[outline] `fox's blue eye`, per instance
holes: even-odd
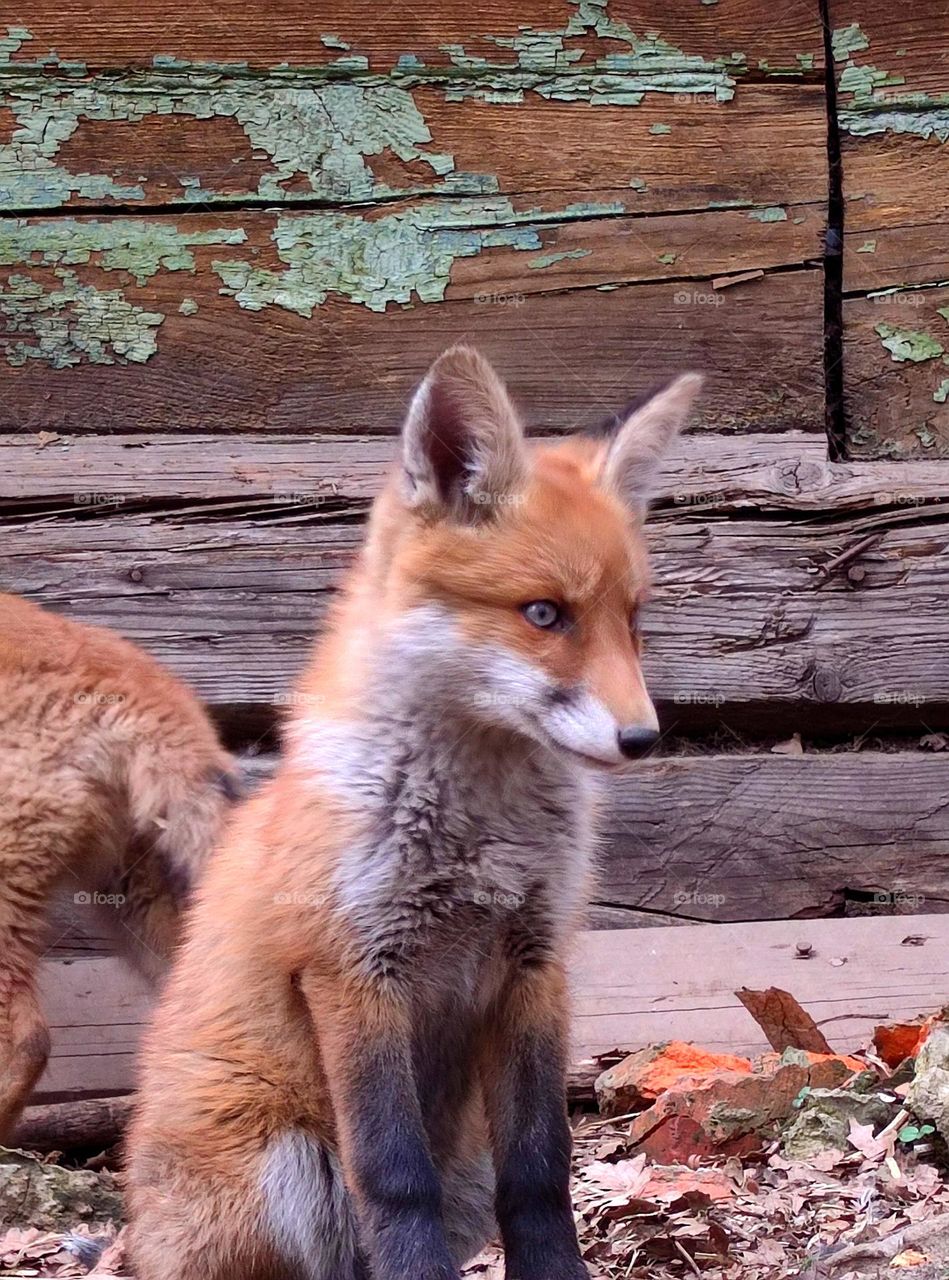
[[[522,613],[532,624],[542,629],[552,629],[565,625],[566,617],[564,610],[554,602],[549,600],[540,600],[531,602],[522,606]]]

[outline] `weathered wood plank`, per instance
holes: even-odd
[[[451,340],[473,340],[504,370],[532,422],[556,429],[598,421],[634,392],[690,365],[709,372],[701,423],[716,430],[823,429],[822,387],[816,373],[821,353],[822,277],[818,270],[775,272],[716,292],[708,283],[668,280],[614,288],[569,288],[556,276],[556,292],[532,292],[543,285],[546,229],[479,223],[472,202],[427,202],[428,226],[406,226],[390,213],[369,223],[360,214],[196,215],[179,219],[51,220],[8,225],[0,238],[0,259],[10,268],[13,285],[0,298],[0,429],[11,431],[207,431],[213,424],[224,430],[375,432],[394,429],[402,417],[407,389]],[[22,266],[27,244],[46,261]],[[630,267],[642,246],[632,233]]]
[[[926,285],[949,279],[949,162],[946,145],[934,137],[925,139],[907,133],[873,139],[860,137],[844,144],[843,152],[846,207],[843,287],[847,293],[878,291],[903,286]]]
[[[849,452],[860,457],[945,457],[949,452],[949,369],[942,365],[939,352],[926,359],[915,339],[916,353],[894,360],[880,341],[879,325],[908,333],[931,332],[938,346],[949,347],[949,326],[932,312],[947,301],[937,290],[905,291],[907,286],[932,286],[949,280],[949,167],[946,144],[949,134],[949,38],[944,0],[927,0],[903,10],[876,0],[832,0],[830,11],[834,40],[845,210],[844,289],[847,294],[894,292],[844,303],[845,397],[850,423]]]
[[[85,514],[94,509],[120,511],[138,503],[194,505],[199,503],[232,504],[237,510],[336,510],[348,515],[360,512],[378,491],[384,475],[397,456],[397,444],[389,437],[244,435],[126,435],[46,437],[35,434],[0,435],[0,507],[24,504]],[[888,462],[830,462],[822,435],[795,431],[738,436],[699,431],[680,440],[660,477],[655,507],[700,508],[709,514],[756,510],[795,513],[868,512],[881,507],[916,508],[925,504],[949,501],[949,469],[937,463],[911,462],[894,469]]]
[[[711,922],[816,917],[843,913],[848,896],[877,898],[883,910],[949,911],[949,773],[943,760],[922,752],[890,753],[861,752],[799,756],[749,755],[678,757],[649,762],[610,789],[611,803],[605,814],[606,847],[597,901]]]
[[[507,88],[515,73],[469,76],[457,70],[439,80],[425,73],[339,77],[281,69],[264,76],[234,70],[166,69],[120,76],[109,73],[87,79],[0,68],[0,108],[7,123],[0,135],[0,210],[15,212],[101,205],[201,208],[246,202],[352,204],[426,193],[461,196],[500,195],[524,211],[538,206],[550,213],[577,205],[590,214],[822,203],[826,197],[823,89],[818,84],[740,85],[721,70],[682,73],[664,68],[662,57],[641,71],[518,73],[526,87]],[[37,118],[49,121],[43,133],[30,128]]]
[[[850,425],[851,452],[860,457],[917,458],[949,458],[949,288],[927,288],[845,300],[844,310],[845,407]]]
[[[649,758],[625,775],[610,777],[604,784],[600,871],[593,893],[589,928],[636,928],[663,925],[816,918],[868,912],[882,916],[949,911],[949,774],[943,761],[919,749],[915,751],[808,752],[798,757],[755,752]],[[272,774],[278,758],[267,755],[241,761],[249,788]]]
[[[589,933],[580,935],[572,965],[574,1016],[573,1055],[575,1062],[617,1047],[632,1049],[667,1039],[693,1040],[716,1051],[755,1054],[768,1050],[761,1033],[733,994],[738,987],[776,985],[793,992],[823,1028],[834,1049],[854,1049],[866,1039],[875,1023],[931,1011],[944,1003],[949,982],[949,918],[927,915],[907,918],[764,923]],[[119,960],[101,959],[69,962],[48,960],[42,966],[45,1003],[52,1022],[53,1057],[34,1101],[101,1095],[133,1087],[135,1050],[150,1002]],[[814,948],[811,960],[795,959],[796,947],[803,942]],[[76,1027],[76,997],[81,997],[85,1025]],[[925,939],[923,945],[902,945],[909,933]],[[575,1077],[584,1079],[590,1072],[581,1066]],[[90,1051],[77,1055],[77,1042]],[[108,1046],[121,1043],[120,1054]]]
[[[582,935],[574,968],[576,1050],[599,1054],[618,1046],[633,1048],[673,1038],[698,1042],[714,1050],[755,1055],[768,1049],[758,1028],[733,995],[738,988],[776,986],[791,991],[823,1029],[834,1050],[851,1050],[866,1042],[875,1024],[941,1008],[949,985],[949,918],[926,915],[904,919],[838,920],[711,926],[692,930],[668,929],[599,932]],[[802,941],[814,947],[813,960],[796,959],[796,948]],[[908,934],[925,936],[922,947],[902,944]]]
[[[48,1102],[125,1092],[132,1086],[134,1056],[154,999],[146,983],[119,960],[108,956],[83,959],[45,960],[40,966],[40,998],[50,1026],[53,1045],[50,1060],[33,1101]]]
[[[905,9],[896,9],[880,0],[830,0],[842,150],[846,243],[844,285],[848,292],[938,282],[949,277],[945,230],[949,224],[949,184],[944,145],[949,133],[949,37],[944,0],[926,0]]]
[[[349,42],[351,55],[366,57],[374,70],[391,68],[408,52],[432,67],[451,65],[450,50],[460,45],[503,65],[515,62],[514,53],[490,39],[514,40],[527,29],[540,32],[561,30],[577,8],[560,0],[522,0],[515,8],[503,0],[441,0],[437,7],[379,5],[370,0],[325,0],[317,14],[307,0],[272,0],[264,10],[232,0],[183,12],[175,0],[112,0],[108,25],[93,0],[33,0],[28,21],[33,38],[13,56],[24,61],[51,47],[65,60],[81,60],[91,68],[151,67],[154,54],[163,52],[179,59],[247,64],[260,68],[282,63],[307,66],[329,63],[340,57],[339,39]],[[681,9],[658,0],[638,0],[635,6],[613,0],[605,16],[627,22],[641,35],[654,32],[669,44],[710,60],[741,51],[736,65],[745,73],[819,70],[824,56],[818,12],[809,0],[789,0],[778,9],[762,0],[731,0],[726,6]],[[567,38],[567,48],[580,42]]]
[[[645,621],[649,640],[647,669],[656,693],[683,728],[721,720],[746,727],[763,710],[774,732],[793,710],[794,726],[841,730],[851,725],[943,723],[949,703],[949,670],[943,660],[949,636],[944,600],[949,584],[949,527],[922,509],[816,524],[776,519],[721,520],[687,507],[655,515],[650,532],[658,592]],[[193,682],[205,699],[234,715],[262,709],[283,696],[304,660],[332,592],[361,542],[362,530],[317,509],[309,520],[215,520],[121,514],[86,521],[48,520],[0,530],[5,570],[3,586],[76,616],[113,626],[137,640]],[[871,531],[881,536],[852,566],[864,572],[859,584],[842,572],[823,578],[819,569]]]

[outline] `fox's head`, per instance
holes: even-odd
[[[640,609],[649,592],[649,575],[642,526],[659,463],[686,418],[702,379],[687,373],[615,421],[602,437],[581,436],[531,447],[505,387],[488,362],[472,348],[451,348],[436,361],[413,397],[403,429],[401,471],[377,503],[364,562],[363,604],[396,640],[389,679],[422,687],[442,716],[467,733],[479,723],[513,731],[584,762],[611,767],[641,755],[658,739],[658,720],[641,671]]]

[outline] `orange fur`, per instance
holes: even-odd
[[[48,910],[56,892],[78,901],[77,910],[97,911],[96,925],[110,927],[123,949],[150,977],[162,972],[178,933],[181,889],[201,867],[218,830],[227,802],[214,784],[233,767],[196,697],[144,653],[112,632],[54,616],[17,597],[0,594],[0,1137],[9,1130],[45,1065],[50,1040],[35,992],[35,969],[44,943]]]

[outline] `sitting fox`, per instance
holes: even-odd
[[[401,462],[373,507],[366,545],[304,679],[279,773],[241,812],[209,867],[145,1051],[141,1099],[128,1150],[132,1253],[138,1280],[457,1280],[460,1266],[500,1227],[510,1280],[580,1280],[584,1275],[568,1190],[570,1143],[565,1094],[567,1027],[564,964],[567,943],[585,903],[593,844],[591,770],[622,767],[657,741],[657,719],[641,677],[638,611],[649,587],[641,523],[660,459],[688,413],[700,379],[686,374],[620,421],[609,439],[577,437],[531,449],[503,384],[477,352],[457,346],[437,360],[414,397],[404,426]]]
[[[80,904],[148,977],[156,978],[165,966],[177,935],[180,907],[219,832],[234,782],[232,761],[220,745],[207,715],[190,691],[137,647],[111,632],[58,617],[16,597],[0,593],[0,1141],[9,1135],[49,1056],[49,1033],[36,997],[36,968],[47,939],[49,910],[57,893]]]

